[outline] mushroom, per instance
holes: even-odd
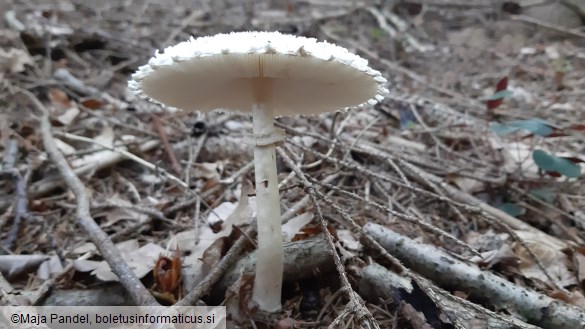
[[[285,134],[283,130],[274,127],[274,117],[281,116],[318,114],[366,104],[373,104],[383,99],[387,92],[385,88],[386,79],[377,71],[369,67],[366,60],[341,47],[314,39],[272,32],[239,32],[191,39],[167,48],[161,53],[157,52],[147,65],[141,66],[132,76],[128,87],[139,96],[171,108],[202,111],[220,110],[253,115],[253,133],[247,139],[254,147],[258,234],[258,248],[253,298],[261,310],[272,312],[280,309],[283,271],[283,245],[280,206],[276,166],[275,146],[283,142]]]

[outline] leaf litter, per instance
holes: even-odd
[[[197,35],[225,32],[215,24],[223,18],[231,22],[223,28],[239,29],[248,24],[311,35],[357,49],[389,77],[393,92],[378,108],[316,118],[278,119],[278,123],[299,131],[286,130],[291,141],[284,146],[297,155],[304,172],[319,181],[334,173],[342,174],[333,184],[395,211],[413,216],[454,234],[477,249],[483,258],[469,257],[481,267],[507,276],[510,280],[583,308],[584,266],[582,247],[584,242],[582,163],[572,160],[583,159],[582,113],[576,104],[582,104],[583,48],[573,40],[546,39],[536,42],[505,18],[489,26],[468,15],[461,27],[444,29],[447,21],[427,13],[463,14],[454,9],[431,3],[420,16],[394,15],[391,7],[379,11],[389,27],[402,26],[397,19],[417,21],[417,25],[402,31],[404,39],[390,39],[372,17],[375,10],[338,6],[339,13],[330,17],[331,9],[327,4],[295,3],[285,8],[258,0],[257,16],[246,23],[241,5],[217,2],[210,3],[210,12],[222,12],[223,17],[196,16]],[[29,171],[28,217],[41,216],[44,224],[29,218],[19,230],[14,255],[0,255],[2,274],[21,290],[33,290],[43,281],[56,276],[73,261],[77,280],[90,285],[117,279],[81,230],[75,224],[75,199],[56,182],[56,172],[43,151],[35,111],[13,91],[22,88],[33,91],[49,109],[58,147],[82,178],[93,201],[91,211],[101,228],[120,243],[115,244],[135,273],[146,282],[158,258],[169,253],[165,247],[173,234],[182,253],[183,280],[192,288],[218,263],[241,230],[254,221],[255,200],[245,182],[238,191],[236,172],[250,161],[250,149],[241,143],[241,135],[251,127],[245,118],[210,115],[192,118],[176,112],[162,116],[171,145],[186,171],[178,177],[201,196],[196,200],[155,170],[146,170],[106,147],[127,151],[167,171],[170,165],[146,116],[134,112],[159,111],[154,105],[133,98],[125,88],[129,73],[172,35],[177,41],[195,30],[192,25],[154,29],[145,24],[152,12],[160,13],[159,21],[181,21],[187,13],[150,2],[144,16],[127,15],[133,5],[110,2],[99,9],[108,14],[103,22],[76,1],[60,1],[37,8],[10,0],[0,6],[13,12],[13,20],[0,28],[0,159],[9,158],[7,144],[17,135],[20,154],[13,165],[22,175]],[[507,231],[482,221],[480,216],[454,207],[437,196],[447,191],[427,182],[402,160],[444,179],[446,183],[492,206],[508,204],[523,208],[516,218],[562,242],[556,243],[528,230]],[[358,223],[379,222],[397,231],[437,245],[455,254],[464,252],[444,240],[394,216],[329,190],[323,190]],[[376,262],[378,255],[367,248],[354,228],[343,221],[332,206],[320,202],[350,278],[356,278],[366,262]],[[321,232],[312,203],[301,202],[306,193],[297,187],[298,179],[293,174],[281,191],[283,210],[298,209],[283,226],[283,239],[300,241]],[[326,301],[319,319],[303,314],[296,305],[286,309],[288,319],[294,318],[297,325],[318,320],[329,325],[344,308],[343,299],[335,294],[337,276],[313,280]],[[1,176],[0,238],[7,239],[12,225],[14,182]],[[227,294],[245,296],[231,303],[231,311],[254,310],[246,296],[251,278],[242,277]],[[392,323],[394,317],[379,309],[400,310],[376,299],[371,313],[382,323]],[[548,153],[547,160],[564,159],[572,163],[543,168],[534,158],[534,149]],[[331,159],[361,164],[392,181],[369,177],[362,169],[351,169]],[[416,40],[442,47],[440,52],[421,52]],[[197,120],[207,123],[203,130],[186,140]],[[382,158],[359,147],[371,144],[389,157]],[[293,285],[290,300],[303,296],[301,288]],[[324,157],[299,148],[296,144],[328,156]],[[279,171],[286,176],[290,168],[280,164]],[[496,125],[503,134],[495,134],[489,125]],[[349,30],[347,22],[362,22]],[[253,174],[246,172],[238,174],[252,180]],[[172,209],[184,201],[190,206]],[[78,19],[80,14],[87,14],[83,23]],[[279,319],[281,327],[291,322]],[[12,26],[25,27],[16,33]],[[315,31],[310,22],[319,22]],[[536,196],[544,205],[528,197]],[[76,259],[89,254],[88,260]]]

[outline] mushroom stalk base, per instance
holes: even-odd
[[[281,296],[284,258],[280,206],[276,165],[275,143],[264,144],[257,140],[254,144],[255,177],[256,189],[258,233],[258,249],[256,267],[256,273],[253,291],[253,299],[263,311],[273,312],[281,309]],[[253,132],[255,137],[276,135],[273,120],[273,110],[263,104],[256,104],[253,108]]]

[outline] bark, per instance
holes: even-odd
[[[476,297],[487,299],[499,309],[511,310],[525,318],[526,322],[545,328],[565,328],[569,329],[585,327],[585,312],[579,309],[529,289],[514,284],[487,271],[483,271],[473,265],[465,263],[430,245],[421,244],[377,224],[365,224],[364,230],[381,244],[389,252],[413,270],[430,279],[440,286],[465,291]]]

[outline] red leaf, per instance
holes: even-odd
[[[498,98],[500,99],[488,100],[486,103],[488,111],[496,108],[500,106],[503,102],[503,98]],[[508,85],[508,78],[504,77],[497,83],[495,93],[501,92],[506,90]]]
[[[573,163],[577,164],[578,163],[584,163],[585,161],[585,160],[579,159],[581,158],[573,157],[562,157],[572,162]]]
[[[546,173],[547,174],[552,177],[557,178],[561,177],[562,175],[560,173],[552,171],[545,171]]]
[[[93,110],[101,108],[103,105],[103,103],[99,100],[91,98],[89,98],[82,101],[81,104],[85,107]]]
[[[553,133],[550,134],[545,137],[548,138],[563,137],[568,136],[568,134],[564,133],[562,129],[554,128],[553,129]]]
[[[574,125],[573,125],[567,128],[566,129],[578,131],[585,131],[585,124],[576,124]]]
[[[499,99],[493,100],[489,100],[486,102],[487,108],[488,110],[492,110],[498,107],[503,103],[503,99],[501,98]]]
[[[569,136],[570,134],[563,131],[570,131],[585,132],[585,125],[583,124],[576,124],[570,126],[563,129],[553,128],[553,133],[545,137],[562,137]]]
[[[506,90],[508,85],[508,78],[506,77],[504,77],[497,83],[495,93]]]

